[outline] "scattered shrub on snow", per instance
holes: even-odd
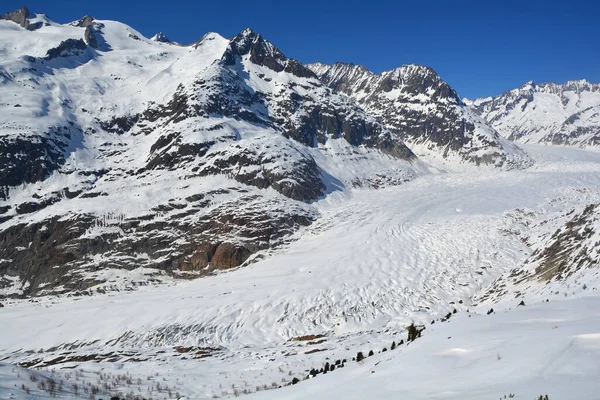
[[[419,327],[414,325],[414,323],[413,323],[407,328],[408,334],[407,342],[411,342],[415,340],[420,337],[421,337],[421,333],[424,329],[423,325]]]

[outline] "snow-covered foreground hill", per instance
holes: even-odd
[[[407,346],[370,357],[360,364],[353,363],[348,368],[277,391],[252,395],[248,399],[312,399],[317,400],[342,399],[442,399],[473,400],[510,398],[532,400],[548,395],[550,399],[571,400],[600,399],[600,296],[564,300],[559,300],[508,310],[499,310],[490,315],[463,313],[441,326],[434,324],[426,335]]]
[[[311,226],[298,230],[296,240],[272,252],[268,258],[234,271],[170,286],[79,298],[47,298],[7,301],[0,311],[0,361],[38,369],[72,384],[73,379],[103,387],[104,393],[132,393],[155,398],[172,398],[176,392],[194,399],[248,393],[281,386],[296,378],[303,380],[310,370],[338,360],[346,366],[291,389],[270,393],[275,398],[333,398],[344,385],[348,397],[361,395],[388,398],[395,392],[413,398],[498,398],[513,392],[526,399],[545,393],[552,398],[592,399],[600,385],[591,379],[598,374],[600,321],[597,314],[599,279],[597,265],[585,265],[573,279],[551,277],[553,290],[544,291],[547,282],[532,280],[516,299],[513,294],[498,299],[488,294],[492,282],[526,263],[533,249],[543,248],[556,230],[568,225],[573,216],[600,200],[600,152],[530,145],[525,148],[537,161],[529,170],[426,174],[395,188],[338,190],[312,205],[320,216]],[[376,355],[360,366],[350,360],[360,351],[389,349],[392,341],[406,340],[405,327],[413,322],[427,325],[422,338],[386,357]],[[29,376],[7,365],[1,369],[6,376]],[[523,299],[527,308],[509,311]],[[447,324],[438,320],[456,310]],[[498,315],[484,315],[493,306]],[[592,298],[570,300],[584,295]]]

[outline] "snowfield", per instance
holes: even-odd
[[[311,368],[322,366],[326,360],[347,359],[346,368],[287,389],[262,394],[269,398],[338,398],[387,398],[391,397],[461,399],[499,398],[512,392],[525,399],[548,393],[551,399],[599,399],[600,320],[598,310],[598,269],[582,270],[577,283],[565,282],[560,291],[545,292],[543,298],[526,293],[497,305],[492,300],[478,301],[493,281],[526,261],[534,240],[541,240],[568,220],[567,213],[600,201],[600,152],[529,144],[525,149],[537,160],[533,168],[520,171],[488,171],[461,173],[430,172],[398,186],[378,190],[362,189],[335,191],[312,205],[320,212],[318,221],[298,233],[298,239],[249,266],[215,276],[169,286],[80,298],[44,298],[27,301],[10,299],[0,311],[0,360],[5,363],[29,363],[40,366],[61,357],[111,354],[93,362],[71,361],[41,368],[66,380],[64,367],[85,370],[83,381],[101,382],[98,373],[130,374],[146,383],[118,389],[148,396],[151,375],[191,399],[221,397],[283,385],[296,377],[302,380]],[[377,355],[360,365],[349,361],[358,351],[379,350],[407,337],[403,329],[413,321],[427,325],[422,338],[385,356]],[[176,349],[183,345],[207,355],[197,360]],[[13,387],[4,385],[0,396],[24,395]],[[439,319],[456,308],[457,315],[441,325]],[[291,340],[306,335],[316,335],[311,341]],[[9,365],[0,369],[15,379]],[[169,398],[168,393],[157,392],[158,398]],[[522,299],[527,306],[513,310]],[[496,308],[496,314],[485,315],[489,308]]]

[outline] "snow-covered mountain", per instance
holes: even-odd
[[[3,101],[0,105],[1,211],[0,273],[5,294],[20,295],[78,291],[101,284],[101,289],[132,287],[131,279],[164,280],[170,277],[193,277],[241,265],[254,254],[284,244],[294,232],[314,221],[318,214],[309,203],[343,187],[377,187],[400,184],[426,168],[397,136],[356,104],[352,99],[325,86],[307,67],[285,55],[258,34],[248,29],[229,40],[211,32],[187,47],[144,38],[142,34],[119,22],[94,20],[90,15],[68,24],[60,24],[24,8],[0,21],[2,36],[0,67]],[[36,20],[44,20],[43,25],[28,31]]]
[[[492,165],[508,168],[521,168],[529,165],[531,161],[523,151],[513,144],[505,140],[468,107],[462,101],[459,95],[429,67],[414,65],[406,65],[380,74],[376,74],[358,65],[339,63],[332,65],[317,63],[308,65],[328,86],[353,98],[368,112],[379,120],[389,129],[400,136],[409,146],[419,154],[423,154],[429,159],[451,159],[478,165]]]
[[[531,81],[516,89],[510,90],[496,97],[481,98],[473,101],[465,100],[467,104],[483,117],[490,125],[508,139],[524,143],[538,143],[558,145],[570,145],[582,147],[598,147],[600,143],[600,84],[594,84],[584,80],[576,80],[560,84],[550,83],[536,84]]]

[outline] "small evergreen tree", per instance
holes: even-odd
[[[368,354],[369,357],[373,356],[374,354],[373,350],[370,350]]]
[[[396,348],[396,343],[397,342],[393,341],[391,346],[391,350],[395,350]]]
[[[360,362],[365,358],[362,352],[358,352],[356,357],[356,361],[359,362]]]

